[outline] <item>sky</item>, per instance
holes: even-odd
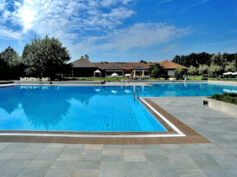
[[[36,36],[42,38],[46,35],[58,38],[69,51],[73,61],[80,58],[81,55],[89,54],[91,62],[102,61],[141,61],[139,60],[153,61],[172,60],[175,55],[189,54],[193,52],[203,52],[216,53],[220,52],[237,53],[237,0],[0,0],[0,52],[11,45],[21,56],[24,46],[28,43]]]

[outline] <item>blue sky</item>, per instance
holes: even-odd
[[[79,59],[81,55],[88,54],[91,61],[138,61],[142,59],[149,61],[171,60],[176,55],[188,54],[194,52],[206,52],[213,53],[222,52],[237,53],[237,1],[233,0],[14,0],[0,0],[0,52],[10,45],[21,55],[23,49],[26,43],[36,36],[44,37],[45,35],[54,36],[60,39],[69,50],[73,60]]]

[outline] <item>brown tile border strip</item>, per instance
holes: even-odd
[[[4,136],[0,135],[0,142],[18,142],[41,143],[55,143],[78,144],[126,144],[130,145],[134,144],[138,145],[139,144],[179,144],[202,143],[209,143],[211,142],[193,130],[157,105],[148,98],[143,99],[150,104],[154,108],[164,116],[179,129],[187,136],[183,137],[126,137],[118,137],[114,138],[108,137],[104,138],[100,137],[56,137],[50,136],[52,137],[44,136],[31,136],[30,134],[34,133],[47,134],[61,134],[84,135],[82,134],[91,135],[95,134],[98,135],[138,135],[161,134],[166,134],[159,132],[153,132],[125,133],[121,132],[111,133],[101,132],[103,133],[83,132],[50,132],[44,131],[46,132],[36,131],[0,131],[0,133],[30,133],[26,136],[22,135],[23,136],[16,136],[12,135]],[[167,133],[171,134],[175,132],[158,116],[151,110],[149,109],[154,116],[169,130]]]

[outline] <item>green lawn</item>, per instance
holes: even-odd
[[[187,76],[185,77],[189,80],[204,80],[204,77],[202,76]]]
[[[105,77],[107,78],[103,77],[99,77],[101,78],[97,77],[96,78],[90,77],[80,77],[76,78],[66,78],[69,80],[74,79],[72,80],[87,81],[105,81],[103,80],[112,81],[117,81],[123,79],[124,80],[128,80],[128,78],[126,77],[118,77],[120,78],[112,77],[107,77],[109,78]]]
[[[129,78],[127,77],[117,77],[119,78],[113,77],[95,77],[97,78],[91,77],[80,77],[76,78],[75,78],[68,77],[63,79],[70,80],[87,81],[105,81],[103,80],[112,81],[116,81],[125,80],[129,80]],[[151,78],[144,78],[141,80],[152,81],[164,80],[165,79],[159,78],[155,78],[149,77]]]

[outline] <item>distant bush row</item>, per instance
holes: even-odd
[[[225,72],[236,72],[237,70],[237,53],[235,54],[230,54],[226,53],[222,54],[218,53],[219,54],[209,54],[204,52],[202,53],[197,53],[199,54],[194,53],[184,56],[185,55],[179,56],[175,56],[173,60],[172,61],[174,62],[182,65],[188,67],[188,72],[186,72],[190,75],[206,75],[209,77],[217,77],[221,75]]]
[[[223,94],[217,94],[212,96],[211,98],[216,100],[223,101],[228,103],[235,104],[237,105],[237,94],[233,93],[225,93]]]

